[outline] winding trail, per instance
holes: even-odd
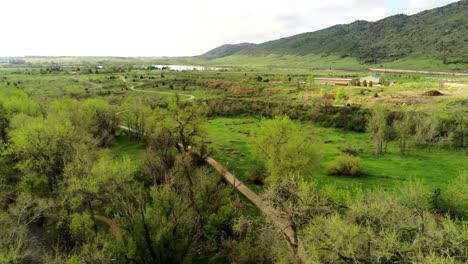
[[[101,84],[94,83],[90,81],[82,79],[76,76],[72,76],[72,77],[69,78],[76,81],[78,81],[80,83],[84,83],[90,86],[91,87],[85,87],[89,89],[91,88],[92,89],[98,89],[103,88],[103,85]]]
[[[301,241],[292,227],[286,216],[279,211],[273,208],[258,195],[238,179],[221,164],[211,157],[207,157],[206,162],[211,166],[219,173],[220,173],[224,180],[231,185],[246,197],[261,210],[263,214],[269,218],[277,229],[281,232],[290,247],[299,259],[300,263],[307,263],[306,253]],[[122,240],[122,236],[119,227],[113,220],[101,215],[95,215],[94,217],[107,224],[113,234],[118,240]],[[131,91],[142,92],[156,93],[163,94],[174,95],[177,93],[138,90],[134,88],[138,85],[130,86]],[[130,132],[135,132],[132,128],[121,125],[117,127]],[[183,95],[189,97],[183,100],[192,100],[196,97],[192,95]],[[125,79],[121,78],[124,83],[127,83]],[[191,151],[196,151],[192,149]]]
[[[136,85],[132,85],[134,86],[129,87],[130,90],[138,92],[153,93],[161,94],[166,95],[177,95],[177,93],[169,92],[152,91],[140,90],[134,88],[138,86]],[[185,96],[189,97],[180,101],[187,101],[195,99],[195,97],[194,95],[184,94],[180,94],[181,96]],[[125,83],[127,83],[126,79],[122,78],[120,79]]]
[[[225,181],[231,185],[246,197],[253,203],[271,220],[274,225],[283,235],[289,246],[298,257],[301,263],[306,263],[306,254],[302,244],[296,233],[287,219],[287,217],[277,210],[272,207],[266,202],[256,193],[238,179],[222,165],[210,156],[208,156],[205,161],[218,172],[219,172]],[[131,132],[136,132],[136,131],[128,127],[119,124],[119,128]],[[191,146],[189,151],[196,152]]]
[[[122,241],[123,239],[122,235],[121,234],[120,229],[116,223],[111,219],[105,216],[101,215],[94,215],[94,218],[99,220],[103,222],[108,225],[111,232],[117,240]]]
[[[266,202],[256,193],[249,188],[238,179],[223,166],[211,157],[207,157],[205,161],[221,174],[225,181],[229,183],[246,197],[253,203],[272,221],[276,228],[280,230],[284,236],[292,250],[296,253],[302,263],[306,263],[306,254],[300,239],[296,236],[296,232],[292,228],[289,222],[284,215],[281,214],[281,212],[273,208]]]

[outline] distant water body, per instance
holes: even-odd
[[[190,65],[152,65],[155,67],[160,69],[163,68],[167,68],[171,70],[178,71],[182,71],[201,70],[224,70],[228,68],[211,67],[207,67]]]

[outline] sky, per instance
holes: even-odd
[[[301,33],[314,31],[338,24],[350,23],[356,20],[376,21],[388,16],[402,13],[410,15],[425,10],[445,5],[457,1],[451,0],[163,0],[4,0],[0,0],[0,56],[165,56],[191,56],[198,55],[223,44],[247,42],[259,43]]]

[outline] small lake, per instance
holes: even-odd
[[[215,70],[213,71],[220,70],[225,70],[228,68],[212,67],[207,67],[192,65],[152,65],[156,68],[161,69],[165,68],[166,69],[177,71],[182,71],[201,70]]]

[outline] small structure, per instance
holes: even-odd
[[[314,84],[323,85],[327,85],[346,86],[350,86],[357,80],[359,79],[355,78],[325,78],[321,77],[319,78],[314,78]]]
[[[365,81],[368,83],[372,82],[374,84],[381,84],[383,82],[383,78],[378,74],[373,74],[373,75],[365,77],[364,77],[360,79],[361,83]]]

